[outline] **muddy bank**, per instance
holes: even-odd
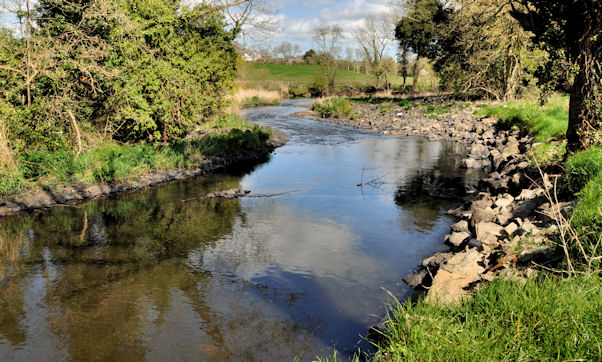
[[[204,160],[196,168],[187,170],[183,169],[160,170],[156,172],[144,175],[134,181],[126,183],[118,182],[83,184],[59,185],[46,190],[31,190],[14,197],[0,198],[0,217],[26,211],[69,205],[107,196],[167,183],[180,181],[194,177],[234,167],[250,165],[264,162],[272,151],[276,148],[284,145],[287,141],[287,136],[282,132],[273,129],[273,136],[267,143],[253,152],[234,154],[228,157],[211,157]]]
[[[394,104],[384,111],[382,106],[370,104],[352,104],[357,117],[353,119],[320,119],[326,122],[380,132],[384,134],[420,136],[435,140],[441,140],[460,143],[467,147],[467,157],[460,161],[459,167],[471,169],[482,169],[487,175],[480,180],[477,187],[468,187],[464,190],[455,190],[460,197],[461,205],[449,211],[457,220],[443,241],[450,247],[447,252],[434,255],[424,260],[416,270],[403,278],[404,282],[421,293],[426,293],[427,300],[437,300],[447,303],[453,303],[467,296],[480,282],[498,277],[522,278],[534,273],[532,262],[541,262],[553,258],[554,248],[550,236],[557,233],[558,228],[553,221],[555,214],[569,215],[573,206],[570,202],[554,206],[547,200],[555,178],[559,176],[539,172],[530,162],[529,152],[532,147],[532,136],[524,136],[515,131],[496,129],[496,119],[474,116],[475,106],[463,104],[458,107],[451,106],[450,112],[443,114],[428,114],[425,107],[406,109]],[[309,110],[304,116],[317,116]],[[423,193],[420,189],[412,193]],[[433,192],[425,189],[425,193]]]

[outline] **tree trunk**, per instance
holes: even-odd
[[[599,61],[590,49],[583,49],[577,60],[579,71],[575,77],[574,81],[570,94],[569,117],[569,122],[566,135],[567,139],[567,147],[569,151],[574,151],[585,148],[602,141],[602,121],[601,117],[602,109],[602,95],[599,93],[602,88],[602,70]]]

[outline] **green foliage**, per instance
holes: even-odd
[[[493,116],[498,117],[498,125],[504,128],[518,127],[522,132],[534,134],[536,142],[547,142],[550,137],[563,138],[568,125],[568,97],[562,97],[542,107],[528,100],[515,102],[509,102],[499,105],[487,105],[477,112],[478,115]]]
[[[437,116],[444,114],[450,113],[452,105],[450,104],[445,104],[441,105],[430,103],[428,103],[425,108],[424,114],[428,116],[430,118],[437,118]]]
[[[322,117],[345,118],[351,118],[355,117],[354,111],[351,107],[351,103],[348,99],[344,98],[330,98],[321,101],[317,101],[312,104],[312,109],[317,112],[321,114]]]
[[[288,91],[290,96],[299,98],[300,97],[304,97],[308,94],[310,93],[309,88],[302,85],[299,85],[295,83],[293,83],[288,85]]]
[[[474,297],[458,306],[444,306],[420,301],[415,305],[396,306],[390,313],[385,334],[389,342],[382,349],[380,355],[386,360],[576,360],[598,359],[602,349],[602,281],[596,276],[586,276],[556,280],[556,276],[546,275],[537,280],[529,279],[525,283],[498,279],[478,291]]]
[[[571,155],[567,160],[565,164],[565,170],[561,179],[560,184],[561,190],[567,194],[574,195],[581,191],[589,181],[595,178],[598,174],[602,173],[602,147],[591,147],[590,149]]]
[[[6,33],[0,34],[0,82],[4,88],[0,94],[0,115],[9,119],[7,133],[12,140],[13,148],[20,152],[70,150],[76,143],[76,122],[83,131],[100,132],[122,141],[154,140],[173,140],[184,136],[204,120],[217,116],[227,105],[237,70],[237,54],[232,42],[232,33],[226,29],[219,13],[197,15],[202,8],[182,8],[179,3],[171,0],[146,0],[133,2],[120,0],[70,2],[62,0],[45,0],[39,2],[34,20],[37,24],[31,36],[31,64],[26,62],[25,39],[17,39]],[[28,69],[32,72],[31,93],[31,105],[26,100],[27,82],[24,75]]]
[[[43,186],[81,182],[85,183],[118,181],[125,182],[133,181],[140,175],[158,170],[178,168],[190,169],[198,166],[203,159],[209,156],[229,156],[249,153],[264,147],[271,136],[271,131],[249,123],[239,118],[231,116],[208,122],[202,131],[203,136],[187,140],[176,140],[169,144],[149,143],[123,144],[113,141],[108,141],[82,153],[77,159],[69,152],[65,150],[54,151],[36,150],[21,153],[19,159],[19,169],[0,174],[0,195],[9,195],[23,191],[33,183]]]

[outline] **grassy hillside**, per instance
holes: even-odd
[[[290,65],[286,64],[254,63],[252,64],[247,64],[242,75],[242,80],[251,83],[268,83],[272,82],[276,83],[295,84],[301,86],[308,86],[317,76],[319,69],[319,65],[295,64]],[[370,75],[344,70],[338,70],[336,77],[337,86],[368,86],[372,84],[373,79]],[[392,85],[396,87],[403,84],[403,78],[399,76],[394,76],[392,80]],[[408,78],[408,85],[412,82],[411,78]]]

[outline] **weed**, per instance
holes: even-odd
[[[314,101],[312,108],[315,111],[320,113],[322,117],[345,118],[351,118],[355,117],[354,111],[351,107],[351,102],[344,98],[329,98],[327,99]]]

